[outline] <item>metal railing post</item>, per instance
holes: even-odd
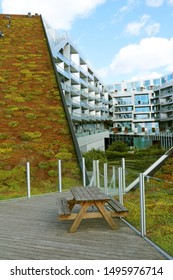
[[[140,219],[141,231],[141,235],[142,237],[146,236],[146,224],[145,207],[145,189],[144,178],[144,174],[142,173],[140,173],[139,177],[140,193]]]
[[[118,170],[118,180],[119,194],[119,201],[123,206],[123,196],[122,181],[122,167],[119,167]]]
[[[58,160],[58,189],[61,194],[62,191],[62,179],[61,164],[61,160]]]
[[[97,161],[93,160],[93,174],[94,182],[94,186],[98,185],[97,184],[96,170],[96,162]]]
[[[116,189],[116,173],[115,166],[112,167],[113,177],[113,188]]]
[[[123,193],[125,193],[126,185],[125,178],[126,180],[125,171],[125,158],[122,158],[122,181]]]
[[[27,174],[27,197],[30,198],[31,196],[31,192],[30,177],[30,164],[31,163],[27,162],[26,170]]]
[[[107,175],[108,177],[107,170],[107,163],[104,163],[104,188],[105,194],[108,194],[108,178]]]
[[[100,188],[100,177],[99,164],[99,160],[97,160],[96,163],[96,167],[97,181],[97,187]]]
[[[85,165],[85,159],[83,156],[82,161],[82,168],[83,182],[83,186],[86,187],[86,178]]]

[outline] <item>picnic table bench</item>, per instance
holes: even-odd
[[[104,218],[109,224],[112,229],[116,229],[116,224],[112,217],[119,217],[124,216],[128,214],[128,210],[122,205],[114,198],[103,193],[99,188],[95,187],[75,187],[70,190],[72,194],[73,198],[71,199],[67,199],[63,197],[57,199],[58,219],[61,220],[74,220],[69,232],[75,232],[77,229],[82,219],[97,218]],[[72,212],[73,208],[78,203],[81,207],[78,213]],[[92,206],[91,210],[87,211],[91,206]]]

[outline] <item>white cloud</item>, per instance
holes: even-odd
[[[125,12],[131,10],[136,6],[138,5],[139,0],[127,0],[127,4],[126,5],[121,7],[120,10],[120,12]]]
[[[164,72],[169,72],[173,67],[173,38],[169,39],[163,38],[154,37],[150,38],[145,38],[141,40],[138,44],[131,44],[124,47],[119,52],[108,66],[103,68],[98,71],[98,73],[101,77],[106,79],[110,76],[115,77],[121,75],[126,75],[130,74],[130,77],[138,75],[140,72],[140,75],[157,71],[162,68]]]
[[[162,5],[164,2],[164,0],[146,0],[146,5],[152,7],[158,7],[162,6]]]
[[[162,73],[154,72],[144,72],[146,73],[142,73],[140,76],[140,74],[133,76],[129,79],[127,80],[130,81],[137,81],[141,80],[154,79],[160,78],[160,77],[164,75]]]
[[[173,5],[173,0],[168,0],[168,4],[171,5]]]
[[[145,28],[145,31],[148,36],[153,36],[157,34],[158,32],[159,34],[160,28],[160,23],[155,22],[155,23],[148,24]]]
[[[144,14],[146,15],[140,16],[142,17],[138,20],[140,21],[136,21],[128,23],[126,27],[125,32],[129,33],[131,35],[137,36],[141,34],[143,32],[147,34],[147,36],[153,36],[157,34],[159,32],[160,28],[160,24],[152,21],[150,15]]]
[[[57,29],[66,29],[66,30],[70,29],[72,24],[76,18],[83,17],[88,17],[93,10],[98,6],[107,1],[105,0],[88,0],[86,1],[72,0],[26,0],[28,1],[21,0],[2,0],[1,4],[3,13],[16,14],[27,14],[28,12],[42,14],[50,24],[53,27]]]
[[[142,29],[144,28],[148,21],[149,21],[150,17],[149,15],[143,15],[138,22],[136,21],[128,23],[126,27],[126,32],[131,34],[132,35],[138,35],[140,34]]]

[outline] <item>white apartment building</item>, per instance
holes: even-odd
[[[109,94],[104,85],[94,72],[92,68],[81,55],[67,34],[58,34],[46,23],[44,23],[54,58],[56,69],[59,74],[61,85],[66,101],[67,106],[73,123],[74,130],[76,134],[81,151],[85,152],[92,148],[103,150],[105,146],[104,139],[109,137],[109,124],[112,119],[109,112],[109,107],[110,103],[109,98]]]
[[[59,74],[61,84],[73,125],[81,151],[85,152],[93,148],[103,150],[105,149],[105,138],[109,138],[111,134],[128,135],[142,135],[157,134],[162,130],[173,131],[173,73],[161,78],[139,81],[117,83],[105,86],[96,74],[84,57],[80,53],[67,34],[59,34],[54,30],[45,22],[44,22],[49,41],[52,51],[57,71]]]
[[[156,107],[155,105],[156,112],[156,116],[159,121],[159,127],[160,131],[164,131],[173,132],[173,74],[169,74],[166,78],[165,76],[165,82],[162,84],[161,84],[160,88],[155,91],[155,99]]]
[[[143,133],[148,134],[157,133],[168,130],[173,133],[173,74],[170,74],[160,78],[133,82],[123,82],[120,84],[109,85],[107,90],[111,93],[113,100],[113,131],[119,133],[130,133],[139,134]]]

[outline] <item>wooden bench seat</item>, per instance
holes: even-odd
[[[110,200],[107,202],[107,206],[117,213],[117,216],[126,216],[128,213],[128,209],[125,207],[118,201],[113,197],[110,196]]]
[[[70,215],[71,212],[69,207],[68,200],[64,197],[60,197],[62,198],[57,198],[57,204],[56,202],[57,206],[58,214],[59,216],[66,215]]]

